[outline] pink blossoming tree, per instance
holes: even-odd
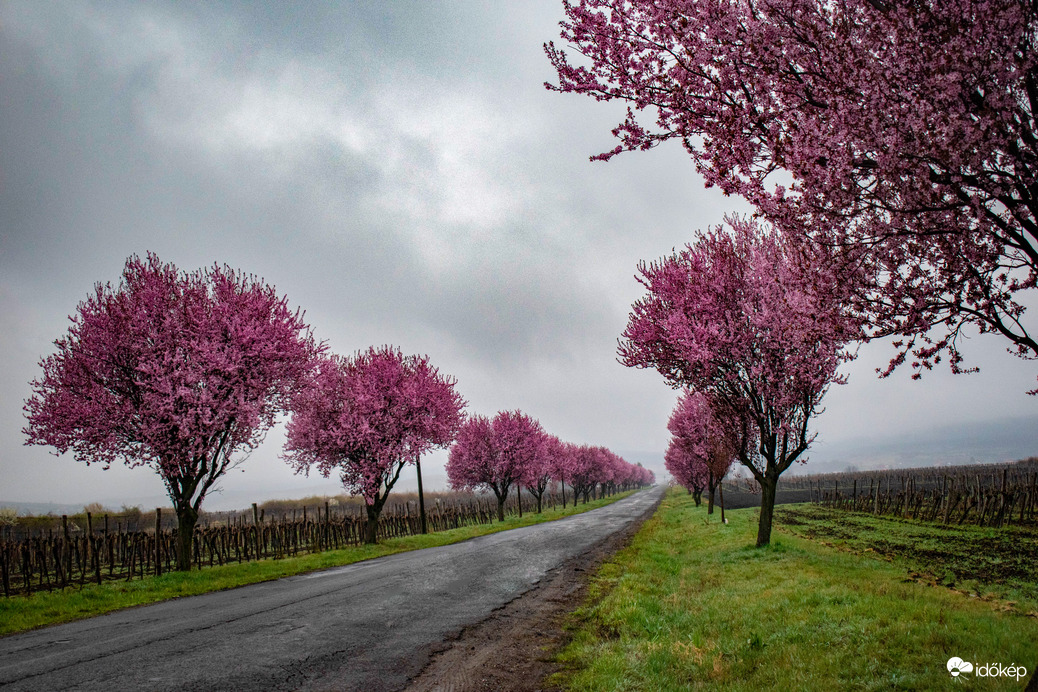
[[[582,501],[586,504],[590,499],[592,492],[599,481],[603,448],[589,445],[581,445],[574,448],[572,454],[567,458],[568,465],[567,474],[574,492],[574,505],[580,496],[584,496]]]
[[[599,470],[597,478],[602,497],[615,493],[623,484],[632,465],[610,449],[602,447],[599,456]]]
[[[346,490],[365,499],[367,515],[365,542],[376,543],[379,515],[404,466],[417,463],[421,455],[435,448],[445,448],[453,441],[461,425],[465,402],[456,391],[454,379],[440,374],[425,356],[404,356],[397,348],[383,346],[358,353],[351,358],[336,356],[323,359],[306,386],[292,400],[292,417],[288,424],[285,459],[300,473],[315,468],[326,477],[337,470]]]
[[[677,483],[686,488],[689,494],[693,496],[696,506],[700,506],[702,494],[708,483],[707,468],[701,456],[694,453],[692,449],[677,438],[672,437],[664,454],[665,467]]]
[[[556,449],[552,459],[552,480],[559,482],[562,495],[563,505],[565,509],[567,500],[566,491],[566,486],[569,470],[572,463],[572,456],[577,453],[578,446],[569,442],[562,442],[560,448]],[[574,495],[574,506],[576,503],[576,498]]]
[[[737,434],[739,460],[750,470],[763,489],[757,546],[769,544],[776,487],[779,476],[804,454],[813,438],[808,426],[830,384],[844,382],[836,370],[850,356],[844,347],[859,337],[857,322],[846,314],[838,280],[815,247],[741,219],[730,218],[730,229],[719,227],[683,250],[656,262],[641,265],[639,280],[649,292],[635,303],[619,349],[621,361],[630,367],[655,368],[673,387],[684,387],[707,395],[716,418]]]
[[[682,143],[709,184],[746,198],[778,228],[853,250],[845,257],[869,270],[857,276],[856,309],[870,321],[868,336],[902,334],[885,375],[911,357],[916,377],[948,354],[953,371],[962,371],[957,339],[971,329],[1000,334],[1020,357],[1038,358],[1038,339],[1024,312],[1038,282],[1038,107],[1038,5],[1020,0],[922,0],[918,2],[791,0],[584,0],[566,4],[562,35],[573,51],[545,46],[560,81],[552,89],[629,103],[628,117],[614,131],[621,144],[599,158],[606,159],[624,150],[645,150],[672,138]]]
[[[511,487],[522,485],[543,454],[545,432],[536,420],[519,411],[502,411],[492,419],[479,415],[471,417],[462,427],[450,451],[446,471],[451,487],[457,490],[491,490],[498,499],[498,521],[504,521],[504,505]]]
[[[41,361],[43,376],[32,382],[33,396],[25,403],[27,444],[50,445],[60,453],[72,452],[76,460],[105,466],[121,461],[130,467],[149,466],[161,476],[178,517],[177,569],[190,570],[194,529],[202,502],[218,480],[261,440],[322,348],[316,344],[300,312],[291,310],[270,285],[224,266],[184,273],[150,253],[145,259],[129,257],[119,285],[97,284],[92,295],[79,305],[67,334],[55,342],[57,351]]]
[[[523,484],[537,500],[537,513],[542,513],[543,496],[555,477],[558,460],[564,457],[566,452],[563,442],[553,435],[545,434],[542,443],[539,454],[532,461],[523,480]]]
[[[655,474],[641,465],[639,462],[634,464],[628,464],[629,473],[625,482],[625,489],[646,487],[655,484]]]
[[[696,471],[705,475],[708,494],[708,515],[713,513],[716,490],[728,472],[736,456],[738,441],[735,430],[716,417],[707,396],[699,392],[686,391],[681,396],[668,422],[668,428],[677,444],[685,449],[694,462]]]

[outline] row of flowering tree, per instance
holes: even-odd
[[[405,467],[415,465],[422,498],[420,459],[427,451],[450,446],[461,433],[456,449],[468,449],[474,461],[484,452],[495,470],[492,480],[467,480],[461,485],[491,487],[503,502],[511,485],[525,485],[540,501],[550,481],[567,474],[576,490],[584,483],[643,484],[651,480],[614,456],[600,455],[593,475],[569,470],[570,447],[545,435],[538,423],[519,413],[502,414],[492,421],[476,416],[465,422],[464,403],[453,378],[439,373],[426,356],[406,355],[392,346],[373,347],[348,357],[331,354],[315,339],[300,310],[289,309],[286,299],[261,280],[222,266],[186,273],[150,254],[128,259],[119,285],[100,284],[78,308],[67,334],[56,342],[56,352],[42,360],[43,375],[31,383],[33,394],[25,404],[27,444],[47,445],[82,462],[151,467],[162,478],[178,518],[177,569],[190,570],[195,527],[203,500],[221,478],[261,442],[279,414],[290,414],[284,458],[299,473],[337,474],[348,492],[364,497],[367,513],[365,540],[375,543],[380,513]]]
[[[502,411],[492,418],[476,415],[469,418],[462,427],[450,452],[446,469],[451,487],[457,490],[491,491],[496,496],[499,521],[504,521],[504,505],[513,487],[518,494],[524,487],[537,498],[537,512],[541,511],[543,495],[552,482],[562,483],[565,505],[565,484],[569,482],[574,494],[574,504],[582,494],[585,502],[599,484],[605,489],[623,489],[647,485],[655,482],[652,472],[636,464],[630,464],[614,453],[602,447],[580,446],[563,442],[545,431],[539,422],[521,411]]]
[[[738,440],[734,430],[715,414],[707,395],[692,391],[685,391],[680,398],[668,422],[668,428],[672,436],[665,455],[665,466],[677,483],[683,486],[693,495],[698,507],[703,492],[708,491],[708,514],[713,514],[715,493],[737,457]]]
[[[672,386],[696,393],[683,401],[671,422],[671,431],[691,428],[693,437],[702,446],[695,455],[707,455],[712,444],[729,447],[762,487],[757,546],[769,544],[777,483],[781,474],[803,457],[813,438],[809,425],[830,385],[845,381],[836,370],[853,355],[847,348],[861,336],[858,320],[845,309],[845,285],[825,249],[756,222],[732,217],[725,226],[703,234],[685,249],[651,264],[641,264],[639,279],[648,293],[635,303],[619,349],[621,361],[628,366],[657,369]],[[671,451],[672,464],[688,452]],[[696,427],[720,432],[695,433]]]
[[[285,458],[298,471],[337,472],[347,490],[365,498],[367,509],[366,541],[375,541],[378,517],[403,468],[431,449],[451,444],[461,424],[465,402],[455,390],[455,380],[440,374],[424,356],[406,356],[393,347],[372,348],[348,358],[328,354],[324,345],[315,341],[301,311],[288,308],[287,299],[261,280],[222,266],[186,273],[150,254],[128,259],[119,285],[100,284],[78,308],[67,334],[56,342],[56,352],[42,360],[43,375],[32,382],[33,396],[25,403],[27,444],[47,445],[82,462],[151,467],[162,478],[178,518],[177,569],[190,570],[195,526],[203,500],[221,478],[260,443],[279,415],[290,413]]]
[[[606,160],[624,151],[646,150],[672,139],[683,145],[707,184],[743,197],[756,208],[754,223],[731,221],[729,230],[704,234],[684,251],[640,270],[649,295],[636,304],[619,353],[625,365],[657,368],[672,385],[706,395],[715,414],[736,432],[738,457],[763,487],[758,546],[768,542],[775,482],[788,465],[803,458],[811,439],[809,423],[853,342],[891,336],[894,352],[883,376],[909,361],[916,379],[946,356],[954,372],[963,372],[960,337],[973,331],[1000,335],[1021,358],[1038,358],[1038,339],[1024,309],[1038,288],[1038,62],[1038,4],[1021,0],[921,0],[917,2],[796,0],[565,0],[561,35],[570,47],[544,46],[559,78],[547,88],[628,104],[627,116],[613,131],[620,145],[593,159]],[[677,448],[668,455],[677,466],[686,462]]]
[[[319,361],[292,401],[292,417],[287,427],[286,460],[298,471],[308,473],[313,467],[326,477],[336,471],[348,492],[364,497],[367,514],[365,542],[375,544],[379,516],[404,467],[412,463],[418,468],[420,484],[420,457],[428,451],[450,445],[462,424],[465,402],[455,389],[456,380],[438,373],[425,356],[405,356],[397,348],[373,347],[350,358],[332,356]]]

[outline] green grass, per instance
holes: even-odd
[[[835,509],[813,504],[803,504],[776,508],[776,521],[782,530],[842,549],[887,560],[903,568],[912,577],[924,583],[958,590],[966,595],[996,602],[1006,609],[1038,617],[1038,526],[991,527],[947,525]]]
[[[514,515],[506,516],[505,521],[486,525],[476,525],[424,535],[390,539],[373,546],[359,546],[293,557],[211,567],[189,572],[176,572],[129,581],[117,581],[85,585],[60,591],[38,592],[30,596],[0,597],[0,636],[44,626],[86,618],[120,609],[186,596],[202,594],[319,570],[402,552],[450,544],[489,534],[558,519],[607,505],[629,495],[632,491],[579,505],[545,510],[540,514],[526,513],[521,519]]]
[[[961,681],[971,689],[1021,689],[1025,681],[990,678],[951,679],[945,664],[953,655],[975,663],[1020,664],[1032,672],[1038,661],[1034,645],[1038,638],[1038,619],[997,610],[992,603],[916,582],[902,566],[826,546],[806,538],[775,532],[770,547],[755,549],[756,509],[728,511],[729,525],[721,525],[717,514],[708,518],[705,507],[696,508],[689,496],[672,491],[627,547],[606,564],[592,580],[588,604],[573,617],[573,640],[559,657],[565,668],[553,682],[573,690],[827,690],[952,689]]]

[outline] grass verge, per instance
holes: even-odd
[[[723,525],[686,495],[672,491],[627,547],[602,567],[590,584],[589,603],[574,616],[572,641],[559,657],[566,668],[552,682],[574,690],[760,690],[764,689],[825,690],[954,689],[956,682],[967,682],[970,689],[1022,689],[1025,679],[979,677],[974,674],[953,679],[945,667],[953,655],[976,664],[1024,665],[1031,676],[1037,663],[1038,619],[995,609],[991,603],[909,579],[903,566],[828,547],[803,537],[774,533],[770,547],[754,549],[757,511],[752,509],[728,511],[729,525]]]
[[[423,535],[390,539],[373,546],[358,546],[293,557],[211,567],[189,572],[177,572],[135,580],[89,584],[60,591],[38,592],[31,595],[0,598],[0,636],[54,624],[86,618],[124,608],[227,589],[348,564],[402,552],[450,544],[489,534],[558,519],[607,505],[635,492],[630,491],[579,505],[545,510],[540,514],[527,513],[521,519],[514,515],[507,516],[504,522],[496,522],[490,525],[477,525]]]

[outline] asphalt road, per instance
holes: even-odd
[[[25,690],[361,690],[372,692],[400,689],[418,674],[446,639],[535,586],[550,571],[636,520],[657,502],[665,488],[657,486],[606,507],[569,518],[473,539],[462,543],[396,555],[306,575],[142,607],[0,639],[0,687],[6,692]]]

